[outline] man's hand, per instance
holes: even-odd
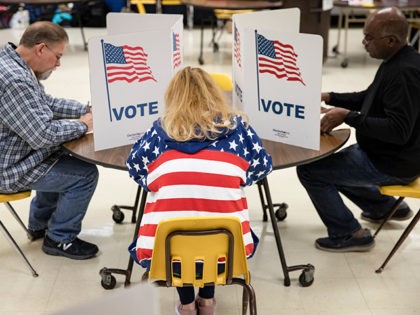
[[[93,117],[91,112],[89,112],[84,115],[80,116],[79,120],[83,122],[87,125],[88,129],[88,133],[89,132],[93,130]]]
[[[328,103],[330,100],[330,94],[326,92],[322,92],[324,93],[321,93],[321,101],[322,101],[326,103]]]
[[[332,107],[334,108],[323,109],[324,116],[322,117],[321,122],[321,133],[329,133],[336,127],[343,123],[344,120],[350,111],[346,109],[338,107]]]

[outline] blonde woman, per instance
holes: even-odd
[[[250,229],[247,203],[242,186],[250,185],[264,178],[272,169],[271,158],[262,146],[259,138],[242,114],[231,108],[228,104],[223,93],[209,74],[199,68],[186,67],[178,72],[171,81],[165,95],[166,108],[162,118],[155,121],[153,125],[134,145],[127,161],[130,176],[148,192],[148,199],[142,220],[138,238],[130,247],[130,252],[138,263],[146,268],[150,268],[156,225],[164,218],[195,216],[207,216],[225,214],[238,217],[242,223],[244,236],[244,244],[247,256],[251,257],[255,250],[258,239]],[[176,308],[176,314],[187,315],[193,314],[213,315],[215,311],[214,286],[206,286],[199,289],[197,298],[193,288],[177,288],[180,298],[180,303]]]

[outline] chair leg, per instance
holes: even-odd
[[[232,284],[236,284],[241,285],[243,289],[242,300],[242,315],[246,315],[247,309],[249,303],[250,315],[257,315],[256,298],[255,292],[251,284],[245,284],[247,283],[243,279],[233,278],[232,280]]]
[[[242,303],[242,314],[245,315],[247,312],[249,300],[249,296],[248,292],[245,287],[246,286],[243,286]]]
[[[420,208],[415,216],[406,228],[393,248],[390,253],[381,266],[381,267],[376,270],[376,273],[381,273],[385,267],[386,265],[398,249],[405,240],[409,234],[413,229],[419,220],[420,218]]]
[[[250,315],[257,315],[256,298],[255,292],[252,286],[250,285],[245,285],[244,289],[245,288],[246,288],[249,299],[250,313]]]
[[[16,242],[7,229],[2,222],[1,220],[0,222],[0,228],[4,233],[7,238],[11,241],[14,247],[18,252],[32,273],[32,274],[34,277],[38,277],[38,275],[37,273],[28,260]]]
[[[403,202],[404,198],[405,197],[399,197],[397,201],[394,204],[390,211],[380,225],[375,232],[373,236],[374,239],[376,236],[382,228],[386,222],[390,219],[397,210],[400,204]]]
[[[6,202],[5,204],[7,208],[8,208],[10,212],[19,224],[25,231],[27,234],[28,236],[29,234],[29,232],[26,226],[22,221],[18,215],[15,210],[9,202]]]

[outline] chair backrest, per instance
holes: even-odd
[[[227,75],[222,73],[210,73],[210,74],[221,89],[225,91],[231,91],[233,90],[233,86],[231,78]]]
[[[202,287],[206,284],[223,285],[232,283],[232,277],[243,278],[248,285],[250,280],[242,233],[242,227],[239,219],[233,217],[211,216],[209,217],[193,217],[162,220],[157,227],[149,277],[150,281],[165,281],[167,286],[177,286],[192,285],[196,287]]]
[[[156,0],[131,0],[131,4],[136,5],[139,13],[144,14],[146,13],[146,11],[144,7],[144,5],[156,4]],[[162,0],[162,5],[180,5],[182,4],[180,0]]]
[[[255,11],[250,9],[239,10],[241,9],[236,10],[226,9],[214,9],[214,13],[217,19],[222,20],[231,20],[233,15],[235,14],[250,13]]]

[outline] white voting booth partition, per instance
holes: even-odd
[[[134,143],[152,124],[162,113],[164,106],[164,93],[168,84],[172,77],[182,66],[182,60],[183,26],[182,15],[150,15],[127,13],[109,13],[107,17],[107,35],[89,39],[89,56],[91,95],[92,100],[94,132],[94,143],[95,151]]]
[[[320,138],[320,104],[323,42],[321,36],[299,33],[300,10],[296,8],[233,15],[233,26],[234,38],[232,59],[234,90],[233,99],[234,105],[247,113],[253,126],[261,138],[317,150],[319,150]]]

